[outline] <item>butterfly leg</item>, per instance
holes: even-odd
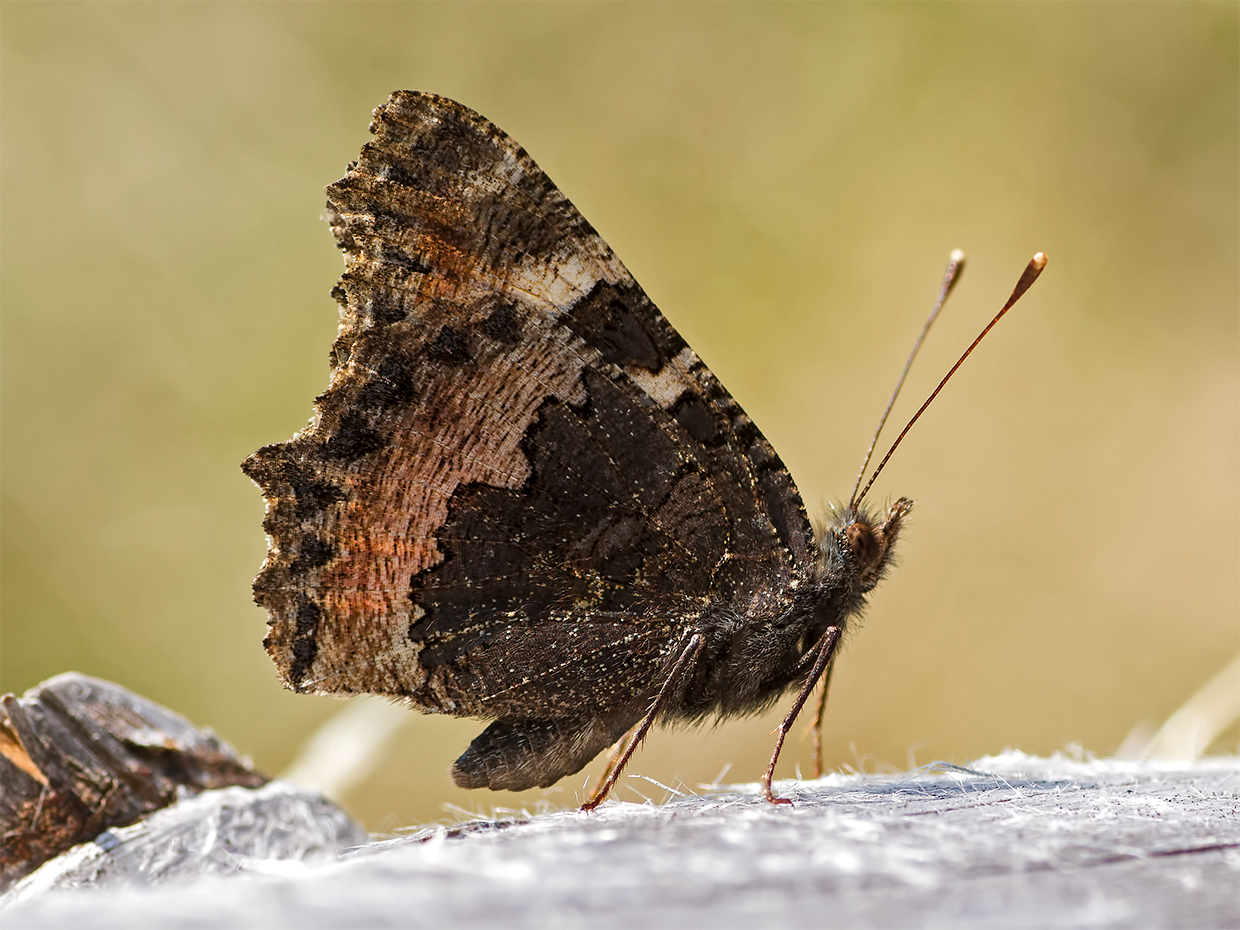
[[[605,779],[581,807],[582,811],[591,811],[604,800],[618,779],[629,759],[652,725],[657,715],[666,703],[674,688],[686,670],[690,667],[702,648],[703,640],[700,634],[693,634],[677,660],[655,700],[628,740],[618,758],[611,762]]]
[[[603,785],[610,776],[619,761],[623,756],[635,731],[636,727],[627,731],[621,739],[615,744],[604,769],[596,782],[591,794],[592,797],[601,790]]]
[[[823,685],[818,698],[815,716],[812,728],[814,759],[814,779],[821,778],[823,774],[822,755],[822,730],[827,698],[834,668],[833,659],[827,666],[823,680]]]
[[[761,780],[764,797],[769,802],[777,804],[791,804],[790,800],[775,796],[772,791],[771,784],[778,759],[787,734],[816,684],[833,658],[842,630],[838,627],[829,627],[824,633],[815,649],[816,657],[814,663],[791,708],[778,729],[775,749],[769,765]]]

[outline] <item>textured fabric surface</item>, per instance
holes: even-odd
[[[477,821],[370,844],[328,864],[236,862],[237,876],[210,875],[141,889],[110,887],[53,893],[15,907],[2,917],[7,930],[23,927],[669,927],[813,926],[818,927],[1239,927],[1240,912],[1240,759],[1212,759],[1188,765],[1044,759],[1010,753],[977,761],[971,770],[936,767],[896,776],[831,776],[820,781],[780,786],[797,804],[772,808],[747,785],[655,805],[608,803],[592,814],[557,812],[518,821]]]

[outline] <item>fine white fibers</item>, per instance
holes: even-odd
[[[1009,752],[961,767],[930,766],[902,775],[842,775],[777,786],[795,805],[774,807],[745,785],[685,796],[661,805],[609,802],[590,815],[567,810],[511,820],[479,820],[364,846],[333,864],[312,864],[300,875],[259,874],[248,861],[249,881],[206,876],[188,885],[133,894],[106,888],[86,897],[47,897],[6,913],[6,926],[110,927],[123,911],[126,926],[465,926],[474,927],[615,926],[1054,926],[1235,925],[1240,915],[1234,892],[1240,865],[1240,760],[1201,760],[1191,766],[1035,757]]]

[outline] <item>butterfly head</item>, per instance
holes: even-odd
[[[826,575],[845,576],[852,579],[856,593],[863,594],[869,592],[881,580],[892,560],[894,546],[905,518],[912,508],[913,502],[906,498],[901,498],[889,507],[881,519],[875,519],[861,506],[850,507],[834,512],[830,526],[820,535],[819,542],[822,569]]]

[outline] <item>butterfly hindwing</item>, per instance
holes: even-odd
[[[329,187],[329,217],[348,266],[334,294],[342,307],[332,375],[311,423],[291,440],[260,449],[244,465],[268,498],[269,557],[255,584],[256,599],[270,612],[269,651],[290,688],[323,693],[371,692],[401,697],[424,710],[502,719],[483,735],[506,752],[515,718],[531,721],[524,734],[554,732],[566,772],[627,729],[632,708],[647,704],[698,618],[712,611],[776,615],[794,570],[811,547],[811,528],[790,477],[759,431],[654,306],[609,248],[522,149],[492,124],[462,105],[433,95],[399,92],[375,112],[371,141],[343,180]]]

